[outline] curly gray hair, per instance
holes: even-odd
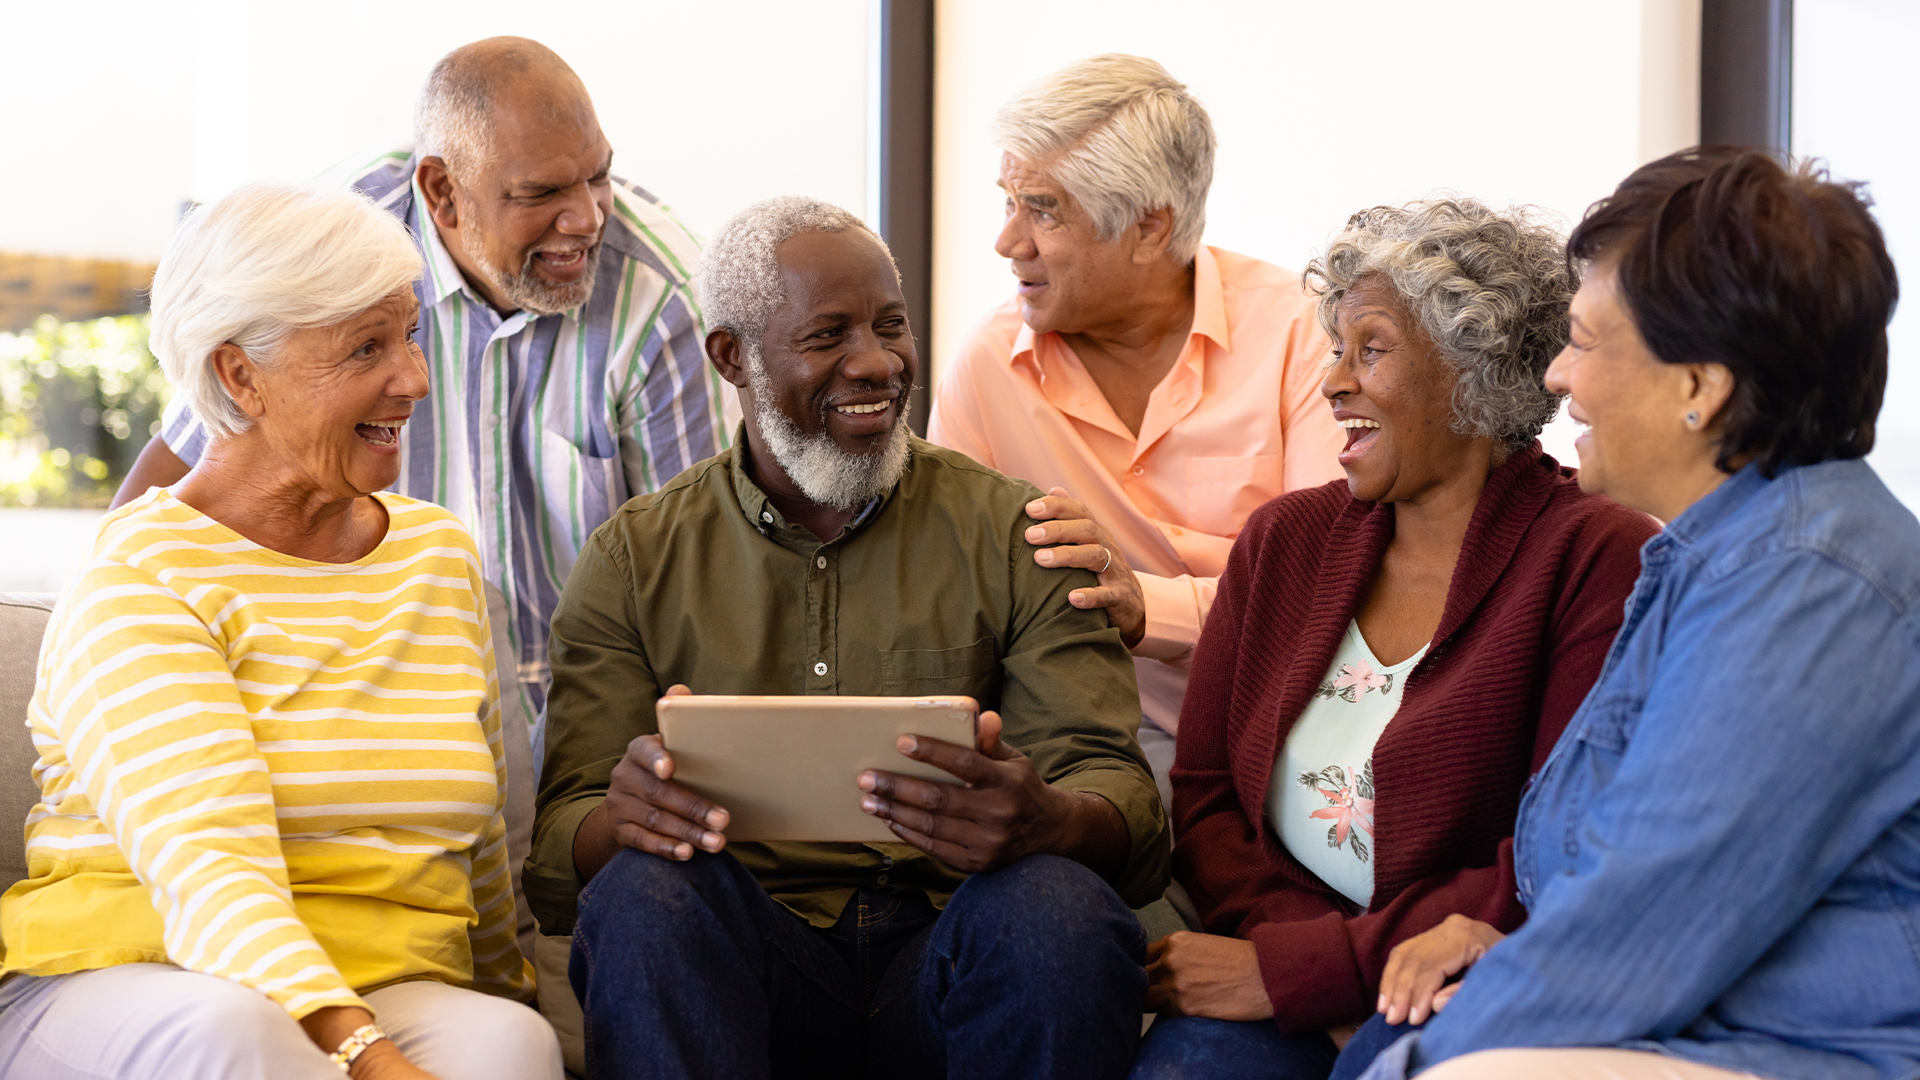
[[[1491,438],[1516,449],[1526,447],[1558,412],[1559,396],[1543,386],[1544,372],[1568,340],[1568,307],[1578,282],[1565,257],[1565,238],[1531,206],[1496,210],[1475,199],[1455,197],[1416,201],[1401,207],[1379,206],[1354,214],[1323,256],[1311,261],[1302,277],[1308,290],[1319,295],[1318,316],[1329,336],[1336,336],[1336,313],[1343,296],[1362,279],[1377,276],[1388,281],[1456,378],[1452,398],[1455,432]]]
[[[726,329],[740,339],[750,354],[756,354],[767,320],[785,299],[776,253],[781,243],[803,231],[841,232],[854,228],[874,238],[892,263],[890,248],[858,217],[830,203],[804,196],[781,196],[752,205],[725,223],[707,245],[698,272],[698,284],[708,330]]]

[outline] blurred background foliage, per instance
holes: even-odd
[[[44,314],[22,333],[0,333],[0,506],[104,508],[147,441],[158,431],[160,417],[171,389],[148,347],[148,315],[136,314],[66,322]]]

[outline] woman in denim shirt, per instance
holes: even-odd
[[[1460,918],[1402,945],[1383,977],[1382,1020],[1447,1010],[1385,1052],[1366,1076],[1447,1078],[1724,1078],[1746,1072],[1779,1080],[1886,1080],[1920,1074],[1920,526],[1866,464],[1887,373],[1886,323],[1898,293],[1893,266],[1858,189],[1751,151],[1698,149],[1638,169],[1573,232],[1569,254],[1592,263],[1572,307],[1572,339],[1546,376],[1591,430],[1579,440],[1581,486],[1672,523],[1643,549],[1643,570],[1601,677],[1523,801],[1516,833],[1516,878],[1529,921],[1509,938]],[[1449,1004],[1442,981],[1472,963]]]

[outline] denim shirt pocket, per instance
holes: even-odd
[[[1579,741],[1609,754],[1616,760],[1623,752],[1637,726],[1644,704],[1644,696],[1636,693],[1622,693],[1616,692],[1603,699],[1587,703],[1572,736]]]
[[[1000,667],[995,640],[990,634],[966,646],[942,649],[885,650],[881,654],[881,694],[888,696],[922,696],[946,694],[961,694],[973,697],[984,708],[993,708],[996,700]]]
[[[1645,697],[1639,693],[1616,693],[1585,703],[1524,799],[1516,842],[1516,870],[1523,902],[1530,904],[1543,879],[1574,871],[1581,853],[1580,840],[1585,814],[1596,792],[1610,783],[1641,716]]]

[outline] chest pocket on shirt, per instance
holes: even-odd
[[[608,432],[598,423],[589,423],[575,438],[549,428],[542,428],[542,440],[543,452],[547,455],[577,455],[582,457],[602,459],[614,457],[617,447]]]
[[[1615,694],[1602,699],[1592,701],[1585,705],[1565,737],[1575,739],[1613,758],[1620,756],[1637,728],[1645,701],[1638,695]]]
[[[994,638],[988,635],[970,645],[947,649],[889,650],[881,652],[881,694],[889,696],[922,696],[951,694],[972,696],[986,709],[996,701],[1000,670]]]
[[[1229,457],[1196,457],[1188,460],[1187,520],[1189,527],[1231,539],[1237,537],[1247,518],[1257,507],[1283,493],[1283,456],[1278,453]]]

